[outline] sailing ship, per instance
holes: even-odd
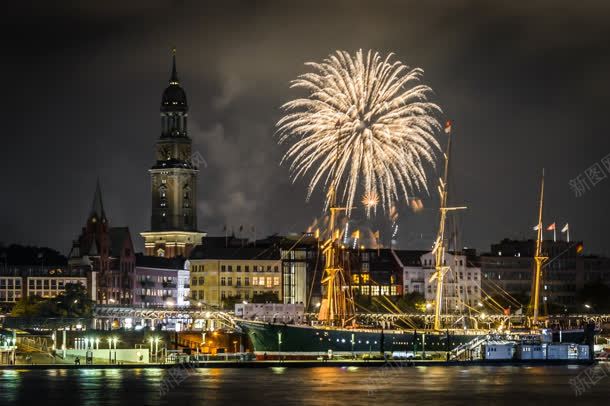
[[[451,133],[447,131],[448,136],[447,149],[444,155],[444,172],[438,187],[440,198],[439,225],[432,251],[435,261],[435,270],[429,282],[436,285],[434,309],[434,324],[432,329],[384,329],[380,327],[359,326],[351,289],[344,264],[344,256],[340,246],[340,232],[334,228],[338,214],[347,209],[334,206],[334,199],[331,200],[329,228],[327,238],[321,246],[325,260],[323,277],[321,281],[324,288],[324,296],[319,311],[317,324],[290,324],[250,320],[237,320],[237,325],[248,335],[257,358],[266,359],[282,358],[305,359],[326,356],[357,356],[378,354],[405,353],[414,355],[418,352],[449,352],[477,342],[490,336],[517,339],[516,335],[485,330],[444,327],[442,323],[442,312],[444,277],[452,269],[445,261],[446,246],[445,229],[448,212],[465,209],[466,207],[447,207],[449,164]],[[534,296],[538,296],[543,265],[546,259],[540,250],[542,234],[539,230],[535,261],[536,266],[533,278]],[[564,342],[582,342],[584,335],[583,330],[563,334],[561,338]],[[543,183],[540,201],[538,226],[541,231],[542,215]],[[538,322],[538,298],[534,300],[534,323]],[[534,330],[530,329],[526,334],[530,337]]]

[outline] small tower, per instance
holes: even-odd
[[[186,94],[180,85],[176,67],[176,56],[173,50],[172,69],[168,87],[163,92],[160,109],[161,123],[161,133],[156,145],[156,162],[149,171],[151,178],[151,193],[152,209],[150,230],[140,233],[145,241],[145,250],[147,255],[167,257],[187,256],[193,246],[200,244],[205,233],[198,231],[197,220],[197,179],[198,169],[192,159],[192,141],[188,136],[187,129],[188,107]]]

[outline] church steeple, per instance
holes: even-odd
[[[172,71],[169,83],[171,85],[179,85],[179,80],[177,75],[176,62],[176,50],[174,47],[172,51],[173,55],[172,57],[173,61],[172,66]]]
[[[187,128],[188,108],[186,94],[180,85],[176,65],[176,53],[174,48],[172,55],[172,64],[169,84],[163,92],[160,111],[161,125],[161,135],[156,144],[156,161],[149,171],[151,178],[151,200],[152,206],[150,230],[141,233],[145,240],[146,255],[153,255],[170,257],[179,256],[187,256],[192,246],[199,244],[205,233],[198,231],[197,220],[197,166],[192,163],[192,141],[188,136]]]
[[[103,205],[102,195],[99,178],[98,178],[96,183],[96,187],[93,200],[90,214],[89,219],[92,222],[101,221],[103,224],[107,221]]]
[[[187,137],[187,125],[188,107],[186,94],[180,85],[177,73],[176,64],[176,54],[174,48],[172,58],[172,67],[169,85],[164,91],[162,96],[161,109],[160,107],[162,129],[161,138],[172,137]]]

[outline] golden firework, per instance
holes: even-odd
[[[408,199],[410,190],[427,190],[424,163],[434,165],[436,151],[439,147],[434,135],[441,127],[435,116],[441,109],[427,99],[432,89],[419,83],[423,74],[420,68],[411,69],[389,54],[383,59],[378,52],[360,50],[353,56],[344,51],[337,51],[320,63],[306,63],[315,71],[299,76],[290,87],[306,89],[310,96],[290,101],[282,106],[287,113],[277,124],[280,144],[294,140],[281,162],[291,161],[290,168],[293,181],[310,174],[307,199],[321,182],[327,191],[325,205],[329,206],[333,197],[342,198],[349,214],[359,187],[363,189],[363,196],[377,196],[385,210],[402,195]]]

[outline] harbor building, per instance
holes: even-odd
[[[353,291],[356,296],[374,297],[375,296],[399,296],[403,295],[403,276],[402,267],[393,249],[356,249],[346,250],[351,276],[351,283]]]
[[[194,248],[188,260],[190,275],[190,301],[191,305],[199,304],[217,307],[233,308],[233,304],[244,301],[250,301],[257,296],[265,297],[274,299],[269,301],[279,301],[282,296],[282,263],[279,250],[266,247],[247,245],[245,241],[233,238],[215,237],[204,238],[204,244]]]
[[[146,255],[172,258],[179,256],[187,258],[193,246],[201,244],[201,239],[206,234],[198,230],[197,213],[197,182],[198,166],[203,159],[201,155],[192,153],[192,141],[188,134],[188,106],[186,93],[180,85],[176,67],[176,58],[174,50],[172,69],[168,87],[163,92],[160,109],[161,125],[160,136],[156,144],[156,161],[149,171],[151,179],[151,196],[152,210],[149,230],[139,233],[144,239]]]
[[[279,250],[281,259],[282,292],[281,303],[288,304],[304,304],[305,309],[315,310],[315,304],[321,302],[321,287],[320,280],[324,261],[318,240],[312,233],[302,233],[283,236],[274,235],[255,242],[253,246],[262,247],[274,250]]]
[[[63,293],[69,284],[79,284],[89,291],[88,287],[91,283],[89,276],[84,272],[70,270],[66,268],[48,268],[37,266],[15,266],[0,270],[0,303],[7,304],[13,304],[24,298],[38,296],[44,298],[53,298]]]
[[[542,300],[548,304],[553,304],[579,311],[584,309],[573,309],[577,304],[578,293],[588,284],[599,282],[610,286],[610,258],[583,254],[583,241],[574,242],[545,240],[543,244],[543,251],[550,258],[544,268],[543,281],[541,288]],[[531,291],[534,260],[535,240],[513,240],[505,239],[498,243],[491,245],[491,252],[480,255],[479,260],[483,279],[482,284],[483,289],[491,296],[502,296],[504,292],[514,296],[529,297]]]
[[[137,307],[145,307],[164,306],[168,307],[179,306],[188,306],[189,293],[188,278],[189,271],[185,269],[185,260],[182,258],[167,258],[152,256],[137,255],[135,271],[132,276],[133,280],[134,292],[132,304]]]
[[[105,304],[130,304],[132,300],[132,294],[131,276],[135,267],[135,254],[130,232],[127,227],[110,227],[104,208],[100,184],[98,180],[96,186],[92,206],[84,226],[78,238],[74,240],[68,258],[68,268],[72,271],[87,273],[90,282],[89,289],[93,295],[92,299],[98,303]]]
[[[481,269],[475,265],[474,259],[463,253],[456,253],[446,252],[445,257],[445,264],[451,269],[445,274],[443,288],[443,301],[442,306],[443,312],[450,313],[477,306],[481,299]],[[414,259],[412,254],[400,253],[398,257],[403,258],[406,264],[403,268],[404,292],[408,293],[415,292],[423,294],[427,303],[434,303],[437,285],[435,281],[429,282],[435,271],[435,258],[431,251],[421,255],[419,262]]]

